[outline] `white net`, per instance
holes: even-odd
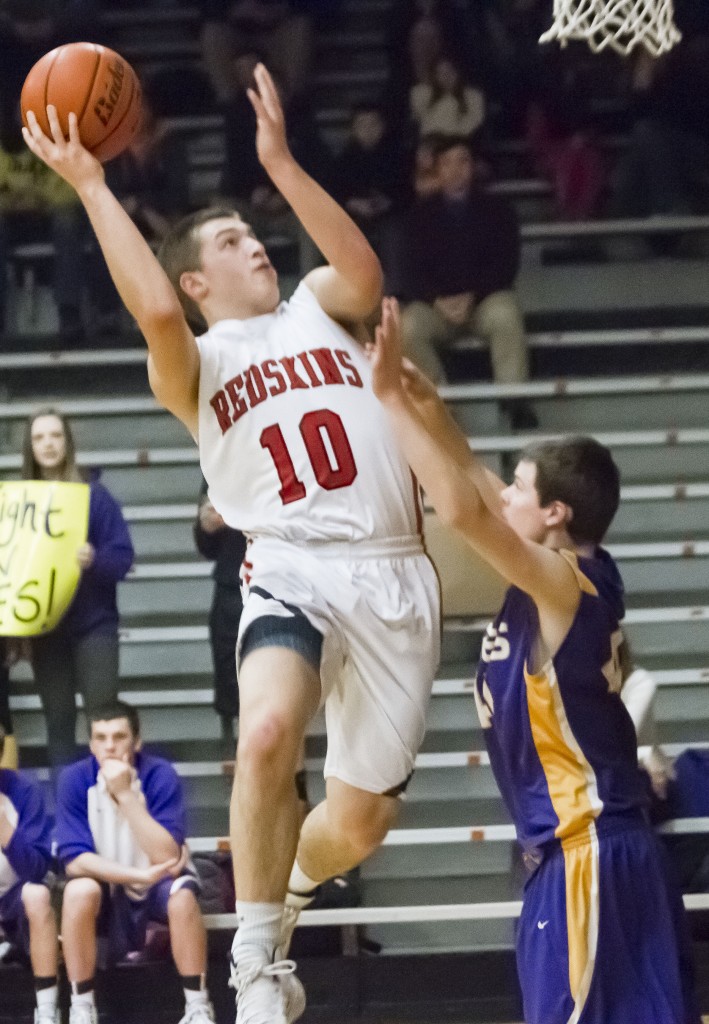
[[[675,24],[672,0],[554,0],[554,24],[540,39],[541,44],[557,40],[564,46],[570,40],[586,40],[593,51],[599,52],[609,47],[625,56],[638,45],[642,45],[655,57],[670,50],[682,38]]]

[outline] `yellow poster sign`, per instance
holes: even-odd
[[[87,540],[89,507],[89,488],[88,484],[38,481],[0,482],[0,636],[32,636],[48,632],[57,625],[72,599],[80,577],[77,550]]]

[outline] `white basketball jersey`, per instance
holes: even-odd
[[[323,541],[352,542],[420,535],[422,519],[418,487],[396,443],[386,415],[371,387],[371,373],[366,354],[352,337],[323,311],[311,290],[302,282],[288,303],[281,303],[274,313],[248,319],[220,321],[197,340],[201,358],[199,394],[199,456],[212,503],[228,525],[253,536],[270,536],[301,543]]]

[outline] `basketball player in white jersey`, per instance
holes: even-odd
[[[297,915],[322,880],[351,869],[378,847],[394,820],[423,735],[427,703],[439,656],[439,592],[433,568],[422,549],[420,495],[371,387],[371,374],[365,354],[342,325],[369,317],[380,300],[381,270],[375,253],[346,213],[299,167],[288,150],[281,106],[267,70],[259,65],[250,95],[257,117],[256,143],[260,160],[328,262],[306,276],[289,303],[280,304],[277,278],[263,247],[240,217],[230,210],[206,211],[178,225],[162,247],[161,266],[104,182],[102,167],[80,144],[74,117],[65,142],[53,108],[47,108],[53,138],[44,135],[32,115],[25,136],[29,148],[74,186],[87,211],[119,292],[147,339],[149,379],[156,398],[185,424],[197,441],[210,499],[227,524],[251,538],[242,572],[246,600],[239,633],[240,734],[230,820],[239,923],[232,952],[238,1024],[289,1024],[302,1014],[306,999],[286,954]],[[309,720],[324,702],[327,727],[326,800],[311,812],[298,836],[294,775],[300,746]],[[199,311],[208,331],[196,340],[185,316]]]

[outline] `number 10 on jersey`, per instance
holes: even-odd
[[[305,414],[299,424],[299,430],[318,484],[327,491],[351,486],[358,473],[349,441],[341,417],[329,409],[319,409]],[[268,450],[273,460],[281,485],[279,495],[284,505],[303,499],[307,493],[305,485],[297,476],[293,462],[279,425],[275,424],[264,429],[260,436],[260,445]],[[325,437],[327,437],[332,454],[326,448]]]

